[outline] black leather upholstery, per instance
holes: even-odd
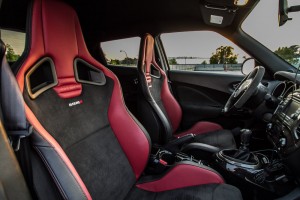
[[[0,199],[6,199],[27,200],[31,199],[29,192],[24,180],[21,170],[17,161],[14,153],[10,145],[4,126],[2,122],[2,109],[7,112],[4,116],[7,117],[7,116],[16,115],[18,116],[21,122],[17,128],[24,127],[24,121],[22,121],[25,116],[24,112],[22,117],[20,114],[19,116],[17,111],[11,108],[14,104],[7,104],[7,96],[14,97],[11,102],[15,103],[19,101],[18,95],[21,94],[17,92],[18,88],[16,82],[15,77],[11,76],[10,67],[6,61],[5,54],[5,45],[0,39],[0,53],[1,75],[1,106],[0,111],[1,115],[0,126]],[[16,128],[10,125],[16,121],[7,120],[6,122],[10,122],[7,126],[11,128]],[[2,104],[4,99],[5,103],[6,104]],[[17,113],[11,113],[15,111]],[[20,110],[22,113],[22,108]],[[12,94],[12,96],[9,95]]]
[[[27,130],[27,125],[24,107],[24,103],[21,92],[20,93],[19,87],[17,83],[9,65],[6,61],[6,59],[4,55],[5,51],[5,45],[1,40],[0,55],[2,54],[3,61],[2,59],[2,65],[0,70],[1,76],[0,78],[1,82],[1,100],[5,127],[7,131],[12,132],[16,130]],[[13,133],[18,134],[18,131]]]
[[[215,131],[203,134],[197,135],[194,142],[198,142],[208,144],[219,148],[220,149],[235,149],[236,147],[236,143],[233,136],[231,131],[227,130],[217,130],[219,131]]]

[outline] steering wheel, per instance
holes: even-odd
[[[258,87],[263,77],[265,72],[265,68],[261,66],[257,66],[259,67],[255,67],[253,71],[248,74],[240,83],[231,95],[230,97],[225,105],[224,110],[225,113],[228,113],[233,110],[241,108],[257,90]]]

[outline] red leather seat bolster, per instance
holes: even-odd
[[[194,125],[194,126],[187,130],[183,132],[177,134],[174,136],[179,137],[184,136],[184,135],[192,133],[197,135],[202,134],[219,130],[220,130],[224,129],[218,124],[210,122],[208,122],[202,121],[204,122],[199,122]]]
[[[208,169],[193,165],[185,164],[178,164],[173,168],[164,176],[161,179],[150,182],[142,183],[137,185],[138,188],[149,191],[154,192],[159,192],[181,188],[194,186],[206,184],[220,184],[224,183],[224,181],[222,177],[216,173]]]
[[[179,126],[182,118],[182,110],[179,104],[171,93],[169,87],[168,83],[168,79],[165,73],[162,69],[158,67],[156,63],[155,64],[160,71],[161,74],[164,78],[161,90],[161,97],[164,107],[166,111],[171,124],[172,125],[173,133],[175,133]]]
[[[136,179],[138,179],[145,168],[148,161],[150,150],[150,143],[148,139],[145,134],[134,120],[127,109],[124,101],[122,92],[119,81],[115,75],[111,71],[100,64],[87,53],[80,57],[92,65],[102,70],[106,76],[110,77],[114,82],[114,87],[108,112],[108,116],[110,123],[112,129],[120,144],[128,159],[135,174]]]

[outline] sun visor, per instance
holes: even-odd
[[[202,17],[205,23],[208,25],[220,27],[225,27],[231,25],[236,14],[238,7],[233,4],[232,1],[222,1],[224,3],[216,3],[221,1],[211,0],[208,1],[202,1],[200,5]]]

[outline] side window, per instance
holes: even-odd
[[[139,50],[140,41],[140,37],[132,37],[134,38],[129,38],[123,39],[104,42],[100,44],[103,51],[108,64],[114,66],[120,66],[137,67]]]
[[[13,63],[17,61],[20,56],[23,52],[25,47],[25,33],[23,32],[12,31],[3,29],[0,29],[0,34],[1,40],[5,43],[6,47],[6,56],[7,60],[9,63]]]
[[[163,43],[168,59],[170,70],[198,71],[209,71],[221,73],[241,74],[241,66],[244,60],[250,56],[230,41],[216,32],[208,31],[194,31],[190,32],[183,32],[163,34],[161,35],[161,39]]]

